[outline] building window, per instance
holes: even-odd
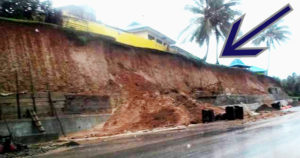
[[[155,38],[153,36],[149,35],[148,34],[148,39],[151,40],[155,40]]]
[[[160,44],[162,44],[162,41],[157,39],[157,42]]]

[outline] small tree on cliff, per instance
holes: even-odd
[[[57,11],[52,8],[52,4],[50,0],[46,0],[42,2],[38,0],[4,0],[0,5],[0,16],[10,18],[22,19],[31,20],[44,21],[52,23],[59,23],[57,22],[59,18]]]
[[[276,25],[273,25],[265,31],[258,36],[253,42],[253,44],[258,45],[262,44],[260,43],[265,43],[268,48],[269,48],[268,63],[267,70],[267,74],[268,74],[270,63],[270,61],[271,47],[275,48],[275,45],[276,43],[279,44],[284,41],[288,39],[287,35],[291,33],[286,29],[289,27],[285,26],[278,26],[278,24],[274,24]]]
[[[28,19],[32,20],[34,15],[35,13],[36,15],[40,2],[37,0],[6,0],[1,4],[0,16],[12,18],[24,19]]]
[[[196,15],[196,17],[192,19],[190,25],[186,27],[183,32],[190,30],[193,32],[187,36],[192,41],[196,41],[201,47],[205,43],[207,47],[206,53],[203,59],[206,61],[208,54],[209,47],[210,41],[210,36],[213,35],[215,36],[217,44],[216,51],[216,64],[219,64],[218,57],[218,46],[220,38],[226,37],[230,29],[231,23],[234,19],[236,15],[240,15],[240,12],[232,9],[232,7],[238,4],[240,0],[230,0],[226,2],[223,0],[194,0],[194,5],[190,5],[186,6],[186,9]]]

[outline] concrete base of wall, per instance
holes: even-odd
[[[286,105],[289,99],[289,98],[283,95],[279,95],[275,96],[272,94],[266,94],[262,95],[218,95],[215,100],[214,98],[213,104],[217,106],[224,107],[224,108],[227,106],[243,106],[245,111],[245,109],[246,109],[254,111],[262,105],[265,104],[269,104],[271,107],[271,103],[277,102],[279,102],[277,101],[284,102]]]
[[[14,137],[14,142],[16,142],[24,144],[29,144],[41,142],[47,142],[53,140],[57,140],[59,138],[59,134],[57,133],[48,133],[44,134],[34,134],[26,136],[22,136]]]
[[[33,143],[43,141],[48,141],[52,139],[57,139],[59,135],[62,135],[61,129],[58,122],[56,118],[52,117],[47,118],[40,118],[42,124],[46,131],[46,133],[42,135],[38,130],[33,123],[31,119],[11,120],[7,120],[8,125],[13,134],[13,136],[20,140],[24,143]],[[84,130],[89,129],[97,125],[105,122],[110,116],[110,114],[102,114],[100,115],[88,115],[84,116],[80,115],[75,115],[61,116],[60,118],[65,133],[67,134]],[[0,121],[0,135],[9,135],[6,125],[4,121]],[[42,139],[32,138],[34,137],[38,137]]]
[[[219,106],[222,107],[225,109],[227,106],[238,106],[243,107],[243,109],[245,114],[247,110],[255,111],[257,109],[261,106],[261,103],[254,103],[250,104],[235,104],[223,106]]]
[[[218,106],[231,105],[243,103],[245,104],[262,103],[264,99],[267,96],[259,95],[218,95],[214,103],[214,105]]]

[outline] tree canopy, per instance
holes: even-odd
[[[290,34],[290,33],[287,26],[279,26],[278,23],[273,25],[256,37],[256,38],[253,42],[253,44],[258,45],[265,43],[266,45],[269,49],[270,52],[271,48],[275,48],[276,43],[279,44],[282,42],[283,42],[288,39],[288,36],[286,35]],[[268,73],[270,65],[270,58],[271,56],[269,51],[268,61],[267,72]]]
[[[208,51],[210,40],[211,35],[214,35],[218,44],[220,38],[226,37],[230,30],[231,22],[235,21],[234,20],[236,15],[240,15],[239,11],[233,9],[232,7],[239,4],[239,0],[231,0],[227,1],[223,0],[194,0],[194,4],[186,6],[187,10],[196,15],[196,17],[192,19],[190,25],[186,27],[186,28],[183,32],[190,30],[193,32],[186,37],[192,41],[196,41],[201,47],[205,42],[207,46],[207,51],[204,57],[204,61],[207,59]],[[215,50],[218,55],[218,48]],[[217,64],[218,62],[218,56],[217,54]]]
[[[292,96],[300,96],[300,75],[298,75],[295,73],[293,73],[293,74],[287,77],[287,79],[282,80],[281,83],[283,87],[288,94]]]
[[[287,26],[279,26],[279,24],[275,24],[273,25],[265,31],[260,34],[253,42],[253,44],[258,45],[262,44],[260,43],[265,43],[267,47],[271,48],[271,47],[275,48],[276,43],[279,44],[284,41],[288,39],[288,36],[286,35],[290,34],[290,33]]]
[[[50,0],[46,0],[41,2],[40,0],[5,0],[1,2],[0,3],[0,16],[3,17],[20,19],[33,20],[46,22],[53,23],[58,23],[59,19],[60,19],[59,12],[52,8],[52,3]]]

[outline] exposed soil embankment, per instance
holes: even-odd
[[[188,60],[180,56],[158,51],[125,46],[102,40],[93,41],[83,46],[78,45],[75,41],[68,39],[64,31],[47,26],[22,24],[0,21],[0,37],[2,37],[0,44],[0,92],[15,92],[15,77],[17,72],[20,91],[30,92],[32,80],[35,91],[45,91],[48,83],[52,91],[80,94],[87,94],[109,96],[111,105],[114,109],[114,113],[104,126],[104,130],[108,133],[119,133],[125,131],[146,129],[158,127],[197,123],[201,121],[201,108],[214,108],[217,113],[222,113],[222,110],[206,103],[196,102],[193,94],[198,93],[205,95],[216,95],[221,93],[242,94],[267,94],[269,87],[278,86],[273,79],[261,76],[254,75],[244,70],[232,69],[204,64],[199,62]]]

